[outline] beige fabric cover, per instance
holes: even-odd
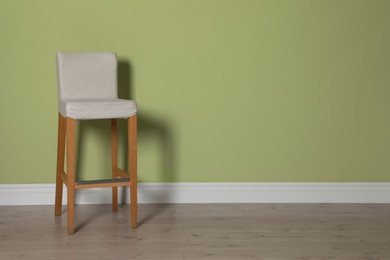
[[[135,114],[137,110],[136,102],[130,100],[118,99],[117,94],[117,57],[115,53],[103,52],[105,53],[91,52],[57,52],[57,59],[58,85],[59,107],[59,112],[65,117],[69,117],[77,119],[93,119],[116,118],[127,118]]]

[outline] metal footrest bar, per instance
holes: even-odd
[[[123,186],[130,186],[131,182],[129,178],[117,178],[113,179],[107,179],[97,180],[77,181],[75,184],[75,189],[92,188],[114,187]]]

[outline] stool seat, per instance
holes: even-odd
[[[137,109],[136,102],[129,100],[122,99],[116,98],[105,98],[103,99],[63,99],[59,101],[59,111],[62,116],[81,120],[90,119],[98,119],[121,118],[127,118],[137,113]]]

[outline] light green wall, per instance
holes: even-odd
[[[139,104],[139,175],[141,181],[242,181],[255,182],[278,181],[390,181],[390,1],[386,0],[305,0],[153,0],[134,1],[84,0],[1,0],[0,5],[0,183],[54,183],[56,153],[57,101],[55,51],[116,51],[120,59],[120,96],[134,98]],[[79,144],[80,178],[85,179],[110,176],[109,131],[108,122],[82,122],[79,129],[83,137]],[[120,153],[125,147],[121,138]]]

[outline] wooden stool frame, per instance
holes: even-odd
[[[131,225],[133,229],[137,229],[137,114],[133,115],[127,119],[128,135],[128,153],[129,173],[122,170],[117,167],[117,119],[111,119],[111,133],[112,155],[112,179],[87,181],[76,181],[75,175],[76,153],[75,133],[76,123],[76,119],[62,116],[61,113],[58,113],[58,135],[57,158],[56,184],[55,207],[55,215],[60,216],[62,212],[62,199],[63,183],[67,188],[67,215],[68,219],[67,228],[69,236],[74,233],[74,219],[75,191],[79,189],[90,188],[95,188],[112,187],[112,211],[118,211],[118,186],[130,186],[130,195]],[[67,172],[64,171],[65,145],[66,145]]]

